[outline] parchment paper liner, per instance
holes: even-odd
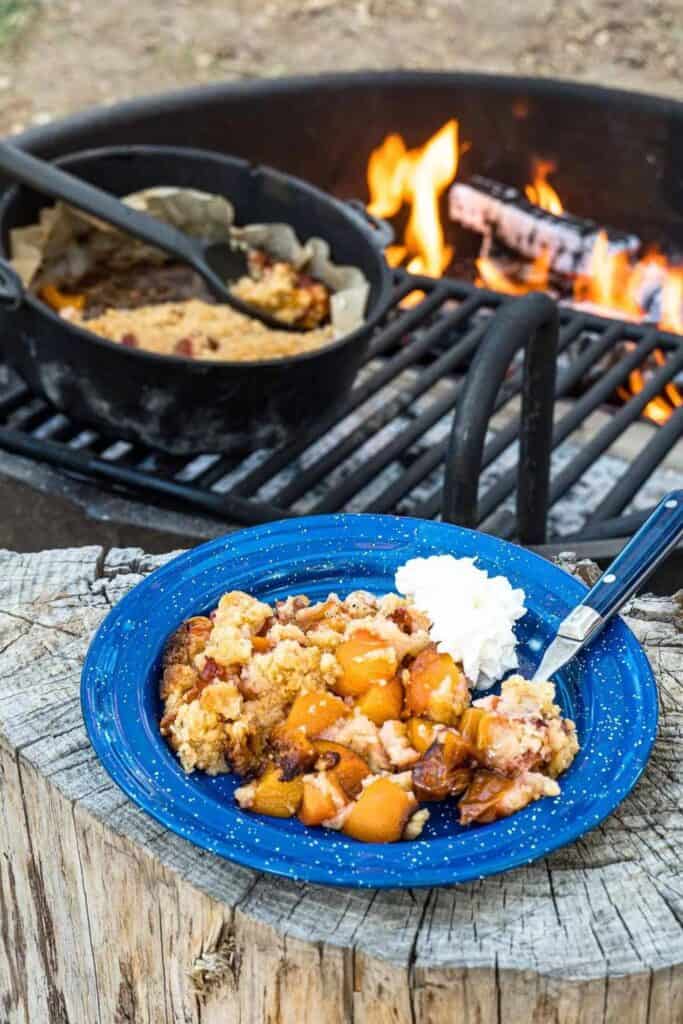
[[[124,202],[182,230],[188,234],[214,242],[225,241],[263,249],[276,259],[284,260],[326,284],[331,290],[331,320],[335,338],[348,334],[363,323],[369,288],[366,278],[358,267],[337,265],[331,260],[329,244],[321,238],[311,237],[302,244],[291,226],[283,223],[255,224],[238,227],[234,226],[234,208],[224,197],[190,189],[154,187],[124,197]],[[84,213],[59,202],[41,210],[39,224],[12,230],[10,238],[12,264],[25,286],[35,292],[44,284],[57,281],[75,289],[84,275],[98,266],[121,270],[142,262],[163,264],[167,257],[157,249],[138,241]]]

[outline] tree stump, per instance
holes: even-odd
[[[660,684],[661,729],[648,769],[634,792],[608,820],[575,844],[529,866],[479,882],[428,891],[351,891],[298,884],[262,875],[202,851],[170,833],[128,801],[101,768],[87,740],[80,712],[79,675],[90,636],[113,603],[162,560],[132,549],[110,551],[92,547],[26,555],[0,552],[0,941],[0,1021],[4,1024],[308,1024],[527,1024],[680,1024],[683,1019],[683,768],[683,592],[671,599],[645,597],[632,602],[626,618],[645,646]]]

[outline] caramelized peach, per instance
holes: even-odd
[[[251,638],[252,648],[255,653],[262,653],[270,651],[276,645],[269,637],[263,636],[255,636]]]
[[[277,767],[271,767],[266,770],[255,783],[255,790],[250,810],[266,815],[285,818],[293,816],[299,808],[303,795],[303,782],[301,776],[288,781],[283,780],[281,770]]]
[[[314,738],[339,719],[349,714],[349,709],[339,697],[322,690],[317,690],[302,694],[296,698],[289,712],[286,722],[287,731],[300,730],[307,738]]]
[[[403,708],[404,693],[403,687],[398,677],[394,678],[387,682],[374,683],[358,700],[357,706],[362,713],[378,726],[391,719],[399,719]]]
[[[308,826],[316,826],[333,817],[349,802],[349,797],[332,773],[325,771],[303,778],[303,797],[298,817],[301,822]]]
[[[464,711],[459,724],[459,730],[464,739],[474,747],[478,746],[478,735],[479,725],[486,713],[483,709],[479,708],[469,707]]]
[[[416,801],[412,794],[387,778],[379,778],[364,789],[345,821],[342,829],[346,835],[363,842],[385,843],[398,841],[401,837],[408,820],[416,808]]]
[[[84,294],[70,294],[63,292],[53,284],[49,283],[42,286],[39,292],[40,298],[55,310],[60,311],[67,308],[72,308],[81,310],[85,307],[86,297]]]
[[[436,724],[426,719],[415,717],[411,717],[406,723],[408,740],[411,746],[421,754],[424,754],[434,741],[436,729]]]
[[[503,755],[508,752],[512,761],[518,752],[518,734],[521,727],[518,722],[510,721],[494,712],[480,708],[468,708],[463,715],[460,724],[460,731],[472,748],[478,760],[492,768],[497,767],[496,753]]]
[[[290,779],[311,769],[316,759],[316,751],[312,743],[300,729],[289,729],[286,722],[274,727],[270,739],[274,758],[281,770],[284,778]]]
[[[397,667],[396,654],[386,641],[366,630],[359,630],[336,647],[336,657],[342,668],[343,676],[335,686],[335,691],[342,696],[358,697],[366,693],[372,684],[393,677]]]
[[[461,824],[469,824],[475,821],[482,823],[489,823],[508,816],[522,809],[532,802],[546,796],[557,796],[560,792],[557,782],[540,773],[534,772],[524,772],[514,778],[509,778],[496,772],[479,769],[474,775],[472,781],[459,804]]]
[[[314,744],[316,752],[322,755],[336,755],[337,761],[329,771],[338,781],[346,793],[353,797],[357,796],[361,789],[362,780],[370,774],[370,770],[364,759],[347,747],[331,741],[317,740]]]
[[[413,768],[413,783],[418,799],[427,801],[442,800],[451,795],[462,792],[469,782],[470,773],[463,774],[462,768],[471,757],[472,751],[470,746],[455,730],[448,730],[441,734],[423,755]]]
[[[438,652],[434,646],[420,653],[409,668],[409,680],[406,685],[406,709],[414,715],[427,717],[433,721],[445,724],[455,724],[470,700],[468,684],[463,672],[457,667],[450,655]]]
[[[462,767],[457,769],[452,773],[450,791],[449,795],[455,797],[464,793],[468,788],[472,782],[474,775],[474,769],[471,767]]]
[[[494,772],[484,770],[480,770],[475,773],[471,783],[459,803],[460,823],[464,825],[477,821],[481,823],[490,823],[511,813],[506,806],[515,789],[516,781]]]

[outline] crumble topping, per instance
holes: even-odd
[[[307,827],[324,826],[366,843],[418,839],[430,814],[424,803],[457,799],[462,824],[484,824],[513,813],[535,800],[560,793],[556,778],[569,767],[579,747],[574,723],[562,717],[552,682],[533,684],[516,675],[503,682],[500,693],[472,701],[464,668],[432,641],[429,618],[408,599],[392,593],[379,598],[362,590],[312,603],[305,595],[293,595],[271,606],[243,592],[225,593],[210,616],[195,616],[182,625],[168,641],[160,690],[164,707],[160,728],[187,773],[198,769],[210,775],[233,771],[245,779],[234,795],[239,807],[253,812],[300,819]]]

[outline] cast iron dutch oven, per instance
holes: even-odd
[[[368,218],[361,205],[340,201],[301,180],[275,170],[209,152],[188,148],[135,146],[105,148],[72,154],[57,163],[77,176],[119,196],[157,185],[188,187],[224,195],[234,204],[237,224],[253,222],[287,222],[302,239],[315,235],[328,240],[334,262],[359,266],[370,284],[365,322],[358,330],[317,351],[282,359],[233,363],[165,356],[121,346],[72,325],[25,290],[9,266],[0,259],[0,347],[7,362],[20,373],[34,392],[44,395],[55,407],[101,430],[175,454],[217,451],[254,446],[283,436],[329,409],[350,387],[367,350],[372,330],[385,312],[391,299],[391,274],[382,252],[392,232],[384,223]],[[37,222],[40,209],[52,201],[23,186],[7,190],[0,203],[0,257],[9,255],[9,230]]]

